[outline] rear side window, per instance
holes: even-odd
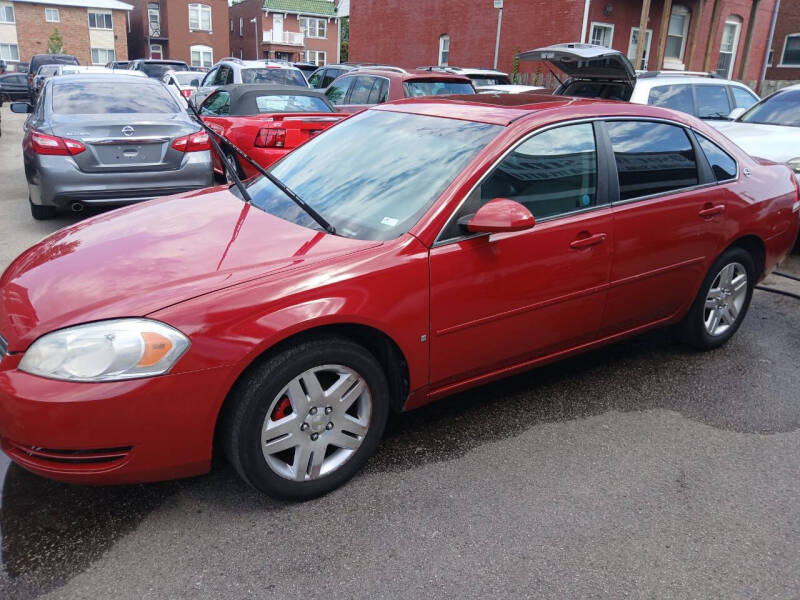
[[[736,177],[737,167],[735,160],[716,144],[699,134],[695,133],[696,138],[712,169],[716,179],[718,182],[732,179]]]
[[[648,99],[648,104],[671,109],[691,114],[694,114],[694,103],[691,86],[687,84],[681,84],[677,85],[666,85],[653,87],[650,91]]]
[[[695,85],[695,90],[697,106],[697,116],[702,119],[722,119],[727,118],[732,109],[730,105],[726,86],[720,85],[703,85]]]
[[[262,83],[284,85],[291,85],[309,88],[306,81],[300,70],[280,68],[267,68],[263,69],[255,68],[250,69],[245,69],[241,71],[242,83]],[[231,80],[227,83],[233,83],[231,74]]]
[[[329,69],[325,71],[325,75],[322,83],[322,87],[327,87],[339,76],[344,72],[343,70],[333,69]]]
[[[388,98],[388,92],[389,84],[388,80],[381,78],[376,78],[369,96],[368,104],[376,104],[386,102]]]
[[[333,104],[342,104],[353,79],[352,77],[347,77],[336,81],[327,89],[325,93],[329,100]]]
[[[136,84],[118,81],[108,82],[59,82],[53,86],[53,111],[58,114],[172,113],[179,113],[181,109],[165,86],[160,83],[156,85],[146,85],[138,78],[130,77],[130,79],[137,79]]]
[[[403,83],[405,97],[414,97],[438,95],[459,94],[474,94],[475,92],[471,84],[466,82],[450,81],[411,80]]]
[[[357,76],[352,88],[350,95],[349,104],[368,104],[372,89],[377,80],[377,78],[369,76]]]
[[[735,104],[737,108],[749,108],[759,100],[753,94],[744,89],[737,86],[730,86],[733,95]]]
[[[681,127],[659,123],[640,121],[608,121],[606,125],[611,141],[618,170],[620,200],[625,200],[673,191],[699,184],[696,161],[692,146],[686,133]]]

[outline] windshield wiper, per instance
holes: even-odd
[[[321,215],[304,201],[298,195],[275,176],[264,168],[227,138],[210,128],[202,119],[197,109],[190,99],[185,99],[196,120],[206,132],[225,169],[234,181],[244,200],[249,204],[253,203],[252,199],[238,175],[234,166],[228,160],[215,138],[219,139],[232,149],[272,183],[304,211],[329,234],[336,235],[336,228]]]

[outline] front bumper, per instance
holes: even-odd
[[[0,445],[14,462],[37,474],[64,482],[86,484],[124,484],[180,478],[205,473],[210,467],[214,430],[219,409],[227,391],[228,376],[225,368],[119,382],[99,383],[76,383],[52,380],[24,373],[16,368],[21,355],[7,355],[0,363]]]

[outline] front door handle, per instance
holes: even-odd
[[[604,242],[607,236],[605,233],[598,233],[600,234],[588,235],[584,237],[579,237],[570,243],[570,247],[574,249],[581,249],[600,244]]]
[[[699,211],[699,216],[705,219],[709,219],[725,211],[725,205],[714,205],[706,204],[703,209]]]

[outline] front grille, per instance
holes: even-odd
[[[133,448],[132,446],[94,449],[53,449],[20,444],[9,440],[5,440],[4,448],[9,457],[23,464],[29,464],[33,466],[40,466],[68,471],[104,470],[127,459]]]

